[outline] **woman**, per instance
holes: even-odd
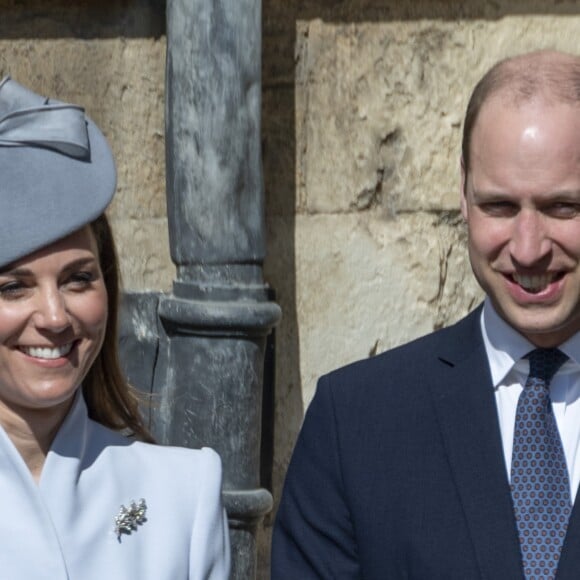
[[[122,377],[117,358],[118,267],[111,232],[103,212],[112,199],[116,181],[115,163],[105,138],[79,107],[40,97],[7,77],[0,82],[0,567],[0,577],[12,580],[114,580],[226,579],[229,572],[228,528],[220,498],[221,462],[211,449],[194,450],[154,446],[138,412],[137,399]]]

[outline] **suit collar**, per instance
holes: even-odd
[[[482,344],[482,339],[480,326],[479,322],[483,306],[481,305],[453,326],[441,330],[438,334],[438,350],[437,355],[440,361],[451,367],[455,366],[476,352]]]
[[[518,579],[523,577],[517,533],[506,472],[491,376],[480,326],[481,306],[459,323],[442,331],[438,356],[441,366],[435,380],[431,381],[432,397],[450,464],[471,534],[472,541],[483,578],[494,580],[500,578]],[[576,501],[573,510],[557,573],[556,580],[577,580],[580,567],[580,501]],[[565,343],[564,349],[570,344],[573,349],[580,341],[580,334]]]
[[[440,367],[434,380],[430,381],[432,398],[449,461],[468,524],[482,577],[491,579],[502,578],[518,579],[522,577],[520,552],[509,486],[507,479],[492,383],[479,323],[481,307],[456,325],[441,332],[441,347],[439,351]]]
[[[556,576],[556,580],[577,580],[579,576],[580,564],[580,500],[579,502],[580,494],[578,494],[573,509],[564,543]]]
[[[528,353],[536,347],[499,316],[488,298],[485,302],[481,319],[482,336],[491,372],[493,386],[497,387],[520,360]]]

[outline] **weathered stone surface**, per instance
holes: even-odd
[[[113,219],[112,225],[117,245],[124,289],[132,291],[160,290],[167,291],[171,289],[171,283],[175,276],[175,268],[170,259],[169,252],[169,243],[166,219],[135,220],[123,219]]]
[[[370,24],[328,23],[317,20],[297,23],[296,116],[298,207],[316,213],[329,213],[365,209],[379,204],[388,215],[419,210],[451,210],[457,206],[457,174],[462,117],[470,90],[482,73],[499,58],[543,46],[575,50],[578,21],[563,17],[525,18],[510,17],[497,23],[454,21],[383,22]]]
[[[463,228],[459,226],[457,216],[444,220],[433,214],[415,213],[394,221],[385,220],[376,215],[362,216],[356,214],[299,216],[295,223],[296,237],[296,318],[299,331],[298,356],[303,397],[306,405],[311,398],[317,376],[341,365],[366,357],[434,330],[457,319],[468,312],[480,299],[480,293],[470,273],[465,250]],[[268,270],[272,278],[285,275],[282,261]],[[280,380],[277,388],[282,389],[285,382],[284,358],[279,356]],[[284,308],[286,296],[281,292],[278,298]]]
[[[423,21],[435,24],[449,22],[464,22],[468,27],[476,21],[487,22],[494,27],[505,18],[516,17],[519,21],[513,29],[514,35],[523,32],[527,26],[520,24],[530,18],[537,17],[541,20],[554,16],[578,17],[578,5],[576,0],[470,0],[466,2],[451,2],[447,0],[417,0],[406,2],[391,0],[304,0],[297,1],[278,0],[263,0],[264,78],[280,84],[294,82],[295,70],[296,28],[298,22],[308,22],[318,19],[328,23],[341,24],[368,24],[397,23],[404,27]],[[542,38],[535,38],[536,43],[543,42]]]

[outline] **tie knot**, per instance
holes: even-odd
[[[558,370],[568,358],[565,354],[558,349],[554,348],[539,348],[532,351],[526,355],[530,363],[530,367],[529,378],[539,378],[549,385],[551,380]]]

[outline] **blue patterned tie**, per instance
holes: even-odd
[[[526,355],[530,362],[530,373],[518,401],[515,423],[511,475],[511,489],[520,543],[525,579],[530,580],[546,580],[554,578],[572,507],[568,474],[562,445],[552,408],[549,392],[550,381],[561,365],[568,359],[559,349],[537,349]]]

